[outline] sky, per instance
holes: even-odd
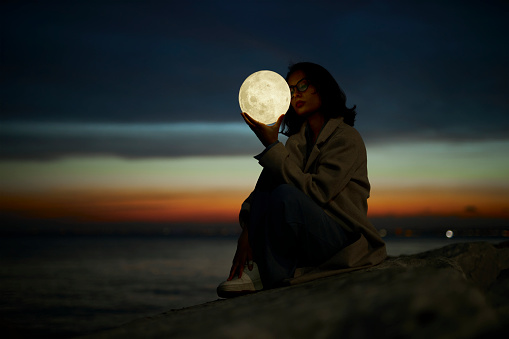
[[[368,153],[368,168],[372,191],[368,201],[370,218],[440,218],[460,224],[470,219],[496,220],[509,227],[509,23],[509,3],[502,1],[277,1],[7,1],[0,5],[1,38],[0,111],[0,218],[8,221],[7,229],[15,230],[19,220],[79,223],[83,229],[92,223],[224,223],[237,221],[239,206],[252,189],[262,168],[253,157],[264,148],[241,118],[237,94],[244,79],[258,70],[271,70],[285,76],[289,65],[303,60],[317,63],[329,70],[346,93],[348,106],[357,105],[356,127],[364,138]]]

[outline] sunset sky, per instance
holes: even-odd
[[[235,222],[241,203],[252,189],[262,168],[253,157],[264,148],[241,118],[237,92],[245,77],[264,68],[285,76],[290,63],[309,60],[328,68],[347,94],[347,106],[358,105],[356,126],[367,144],[369,176],[372,186],[369,208],[370,217],[436,217],[495,218],[509,223],[509,3],[505,1],[247,1],[239,2],[69,1],[19,1],[1,5],[0,221],[13,220],[63,220],[71,222],[180,222]]]

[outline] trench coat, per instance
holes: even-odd
[[[387,257],[385,244],[378,232],[368,219],[367,215],[370,190],[367,168],[367,158],[365,144],[357,130],[344,122],[342,117],[330,119],[322,129],[308,158],[306,160],[306,123],[299,132],[289,137],[286,144],[279,143],[267,149],[257,158],[263,169],[256,187],[263,187],[269,181],[278,181],[293,185],[309,196],[331,217],[340,224],[353,240],[328,260],[316,267],[298,268],[293,278],[288,280],[288,284],[295,284],[354,270],[370,267],[380,263]],[[250,206],[250,196],[242,204],[239,218],[242,225],[249,214]]]

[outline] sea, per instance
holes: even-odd
[[[119,326],[134,320],[174,310],[217,300],[216,286],[227,277],[236,247],[236,238],[232,236],[20,236],[0,238],[0,323],[5,333],[18,334],[33,338],[69,338]],[[502,242],[508,238],[445,238],[424,237],[418,238],[395,237],[385,239],[389,255],[413,254],[458,242],[477,241]]]

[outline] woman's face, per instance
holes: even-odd
[[[305,79],[306,77],[303,71],[297,70],[288,76],[288,84],[290,87],[292,93],[291,104],[297,115],[306,118],[315,113],[318,112],[321,107],[321,99],[315,87]]]

